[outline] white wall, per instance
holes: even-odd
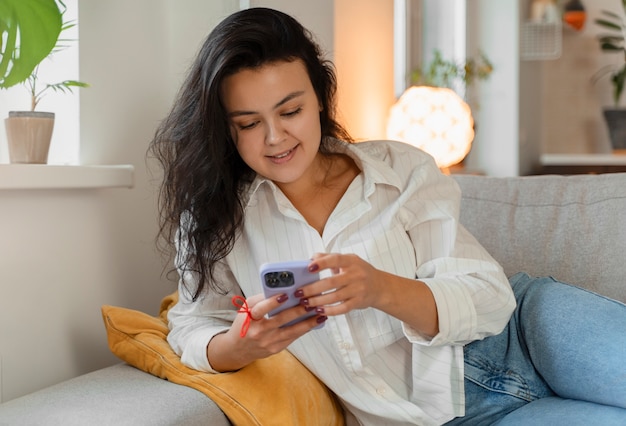
[[[329,58],[333,60],[334,50],[334,15],[333,8],[334,0],[317,0],[313,1],[303,0],[249,0],[250,7],[266,7],[279,10],[292,16],[298,20],[302,25],[311,31],[322,48]]]
[[[1,399],[5,401],[57,382],[118,361],[108,350],[100,309],[103,304],[123,306],[156,314],[161,298],[176,287],[162,277],[162,259],[155,249],[156,219],[155,183],[146,169],[145,152],[158,122],[166,113],[190,59],[201,41],[217,21],[238,5],[238,1],[164,0],[109,0],[105,2],[80,0],[80,78],[90,82],[92,87],[82,92],[81,101],[81,161],[85,164],[134,164],[136,172],[134,189],[74,190],[0,190],[0,329]]]

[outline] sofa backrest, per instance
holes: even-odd
[[[460,221],[501,264],[508,276],[518,272],[525,272],[537,276],[552,276],[559,280],[589,289],[626,303],[626,172],[612,174],[564,176],[550,175],[504,178],[464,175],[454,175],[463,192]]]

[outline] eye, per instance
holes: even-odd
[[[302,109],[301,107],[297,107],[296,109],[286,112],[282,114],[283,116],[288,117],[294,116],[298,114],[302,111]]]
[[[239,131],[240,130],[248,130],[254,128],[258,123],[258,121],[256,121],[251,123],[245,124],[238,124]]]

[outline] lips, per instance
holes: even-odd
[[[293,156],[297,147],[297,146],[289,150],[273,156],[267,156],[271,161],[277,164],[281,164],[290,160]]]
[[[292,149],[282,154],[276,155],[277,156],[272,156],[272,158],[279,159],[285,158],[286,157],[294,150]]]

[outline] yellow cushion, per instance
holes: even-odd
[[[345,425],[342,410],[335,397],[321,382],[288,351],[284,351],[268,358],[259,360],[236,372],[216,374],[200,372],[183,365],[166,340],[168,330],[166,317],[168,309],[176,303],[177,292],[163,299],[159,317],[154,317],[139,311],[105,305],[102,309],[110,349],[117,356],[134,367],[171,382],[192,387],[204,393],[215,402],[235,425]]]

